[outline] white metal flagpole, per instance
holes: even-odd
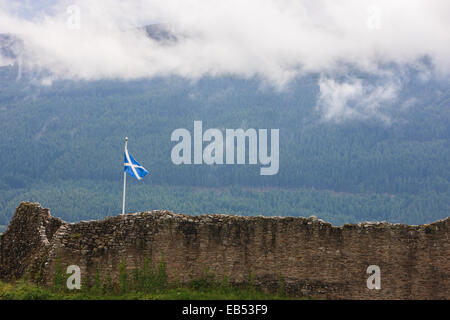
[[[125,212],[125,207],[126,191],[126,173],[124,170],[124,176],[123,193],[123,199],[122,214],[126,213]],[[124,150],[125,154],[127,150],[127,143],[128,139],[129,138],[125,137],[125,146]]]

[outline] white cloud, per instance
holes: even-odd
[[[360,93],[394,97],[388,86],[383,86],[366,90],[358,80],[340,84],[328,77],[346,75],[349,68],[378,75],[386,72],[386,65],[421,65],[419,61],[427,55],[434,68],[423,73],[448,77],[450,70],[450,2],[446,0],[380,0],[376,1],[360,0],[335,1],[329,0],[138,0],[131,1],[107,0],[98,1],[86,0],[61,1],[45,14],[41,12],[35,18],[21,18],[16,14],[18,5],[8,0],[0,0],[0,32],[17,34],[24,40],[23,69],[51,72],[53,78],[86,79],[102,79],[107,78],[130,79],[169,75],[176,75],[192,79],[207,76],[233,75],[240,77],[258,77],[280,87],[295,76],[310,73],[326,74],[328,78],[321,83],[322,101],[327,101],[328,96],[347,101]],[[164,22],[180,40],[170,46],[150,39],[135,28],[153,22]],[[68,5],[77,5],[80,9],[80,30],[68,27]],[[330,114],[357,114],[358,110],[335,103],[333,108],[323,108]],[[380,109],[374,104],[363,108],[367,111]]]
[[[8,66],[12,64],[13,64],[14,60],[11,59],[6,57],[2,57],[0,54],[0,67],[7,66]]]
[[[324,120],[338,122],[349,119],[358,119],[377,118],[386,122],[390,121],[389,116],[383,112],[388,107],[396,100],[398,92],[400,88],[400,84],[387,79],[387,83],[376,85],[369,83],[364,84],[362,80],[356,78],[352,78],[342,82],[339,82],[333,79],[322,77],[319,81],[320,93],[317,107],[322,113]]]

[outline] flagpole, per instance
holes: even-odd
[[[126,191],[126,173],[124,170],[124,176],[123,193],[123,199],[122,214],[126,213],[125,212],[125,207]],[[127,143],[128,139],[129,138],[125,137],[125,146],[124,151],[126,154],[127,147]]]

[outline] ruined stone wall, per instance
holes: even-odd
[[[29,203],[22,203],[17,209],[6,231],[0,237],[0,279],[10,279],[19,278],[23,276],[27,269],[35,271],[34,267],[39,267],[41,262],[45,257],[45,253],[50,247],[50,243],[54,233],[64,222],[58,218],[51,217],[49,209],[42,208],[39,204]]]
[[[125,260],[130,270],[147,256],[156,263],[164,256],[169,275],[186,280],[204,275],[206,268],[219,279],[225,275],[234,283],[243,283],[253,274],[256,285],[269,289],[276,289],[279,283],[279,274],[283,276],[286,289],[293,294],[335,299],[450,299],[450,269],[449,218],[428,225],[412,226],[382,223],[350,225],[336,227],[315,218],[247,217],[225,215],[212,215],[192,216],[163,211],[155,211],[121,215],[103,220],[69,224],[51,217],[47,210],[34,203],[21,203],[10,225],[0,240],[0,251],[1,255],[0,276],[4,278],[16,277],[28,271],[46,283],[51,283],[55,269],[55,259],[60,257],[64,266],[74,264],[80,266],[84,280],[89,273],[91,279],[97,270],[104,275],[110,272],[116,279],[120,263]],[[369,290],[365,284],[369,275],[365,272],[369,265],[378,265],[381,270],[381,290]]]

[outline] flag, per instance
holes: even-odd
[[[146,175],[148,174],[148,171],[142,166],[129,154],[127,149],[125,149],[124,158],[124,171],[132,176],[137,179],[140,180]]]

